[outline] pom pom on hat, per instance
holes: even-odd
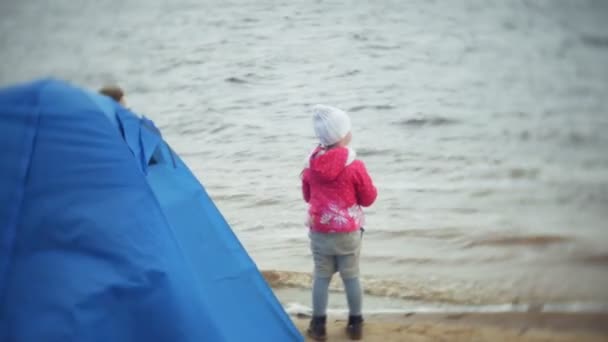
[[[314,130],[316,135],[323,146],[330,146],[336,144],[348,134],[351,130],[351,122],[349,117],[346,112],[334,107],[319,104],[312,107]]]

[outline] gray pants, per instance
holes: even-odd
[[[359,259],[362,236],[362,230],[350,233],[338,233],[330,234],[310,232],[311,248],[314,260],[313,303],[313,316],[325,316],[327,308],[329,284],[334,273],[339,272],[344,283],[350,315],[355,316],[361,315],[362,307],[362,293],[359,278]]]
[[[314,273],[315,277],[332,277],[334,273],[339,272],[343,279],[355,278],[359,276],[359,258],[362,239],[362,230],[349,233],[319,233],[311,231],[309,234],[311,249],[314,261]]]

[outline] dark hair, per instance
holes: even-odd
[[[99,94],[100,93],[113,99],[117,102],[120,102],[124,95],[123,91],[120,87],[116,86],[105,86],[99,90]]]

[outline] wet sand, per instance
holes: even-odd
[[[578,342],[589,341],[608,341],[608,313],[597,314],[549,313],[538,313],[530,312],[526,313],[422,314],[390,315],[375,315],[367,317],[364,330],[364,341],[380,341],[384,342],[399,341],[417,342],[428,341],[532,341],[536,342],[545,341],[574,341]],[[330,317],[328,321],[328,341],[348,341],[344,333],[345,319],[341,317]],[[309,318],[303,316],[293,317],[295,323],[304,335],[308,324]]]

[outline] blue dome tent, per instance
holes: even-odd
[[[0,90],[0,143],[3,153],[0,163],[0,341],[198,341],[302,341],[300,335],[246,252],[202,186],[179,157],[169,147],[151,121],[141,118],[109,99],[55,80],[44,80]]]

